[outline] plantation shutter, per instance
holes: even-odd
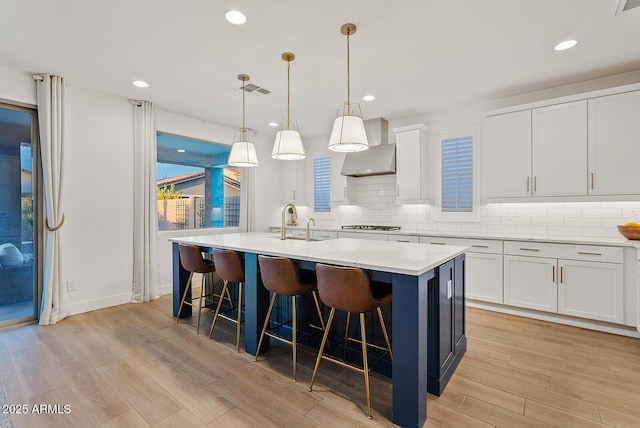
[[[327,157],[314,158],[314,212],[330,212],[330,158]]]
[[[442,201],[442,212],[473,212],[473,137],[468,136],[466,137],[447,139],[442,141],[442,169],[441,183]]]

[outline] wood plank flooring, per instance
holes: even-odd
[[[212,340],[207,337],[212,311],[204,310],[200,336],[188,320],[176,324],[171,315],[171,297],[167,296],[148,304],[129,304],[78,315],[48,327],[29,325],[0,331],[0,376],[8,404],[26,404],[30,414],[12,414],[15,427],[339,427],[389,427],[391,416],[391,385],[389,379],[374,373],[372,381],[373,420],[367,420],[362,375],[324,362],[313,392],[307,390],[316,354],[302,345],[299,351],[298,382],[292,382],[290,347],[274,342],[271,351],[255,362],[246,352],[235,353],[235,326],[221,320]],[[427,427],[640,427],[640,340],[470,308],[467,312],[468,351],[442,397],[429,396]],[[32,413],[33,405],[59,405],[60,414]],[[63,405],[69,405],[70,413],[64,414]]]

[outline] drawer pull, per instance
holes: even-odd
[[[489,246],[487,245],[477,245],[473,244],[472,246],[471,244],[471,247],[476,248],[489,248]]]
[[[412,241],[406,240],[396,240],[396,242],[404,242],[409,243]]]
[[[534,248],[533,248],[520,248],[521,251],[532,251],[537,252],[541,250]]]
[[[587,255],[602,256],[602,254],[601,253],[589,252],[584,252],[578,251],[578,254],[581,255]]]
[[[430,244],[437,245],[447,245],[443,242],[430,242]]]
[[[331,238],[331,235],[319,235],[320,238]]]

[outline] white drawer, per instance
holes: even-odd
[[[338,233],[338,237],[343,238],[367,239],[374,240],[381,240],[388,241],[388,234],[381,233],[365,232],[350,232],[340,231]]]
[[[335,231],[327,231],[315,230],[311,232],[311,234],[312,239],[319,240],[336,239],[337,237],[337,232]]]
[[[602,262],[619,263],[623,263],[623,249],[619,247],[584,245],[561,244],[545,243],[525,241],[505,241],[504,246],[504,254],[538,257],[559,258],[572,260],[595,261]]]
[[[437,245],[456,245],[469,247],[467,252],[481,253],[502,254],[503,250],[503,242],[498,240],[475,239],[471,238],[432,237],[424,237],[425,236],[419,238],[421,243],[427,243]]]
[[[389,238],[388,236],[389,241],[401,242],[418,243],[419,241],[419,237],[417,236],[409,235],[405,235],[389,234]]]

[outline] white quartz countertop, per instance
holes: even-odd
[[[245,252],[286,257],[296,259],[395,273],[417,276],[430,270],[465,252],[468,247],[458,246],[435,246],[426,244],[384,241],[368,241],[359,239],[341,238],[322,241],[308,241],[292,239],[282,240],[275,233],[250,232],[229,234],[169,238],[170,241],[207,247],[228,249]]]
[[[523,241],[574,244],[593,245],[624,246],[628,247],[635,246],[640,246],[640,241],[628,240],[623,237],[582,237],[543,235],[529,235],[504,233],[474,232],[439,231],[417,230],[400,230],[388,231],[343,229],[339,226],[311,226],[311,230],[343,232],[368,233],[373,234],[411,236],[446,237],[454,238],[483,239],[514,241]],[[306,230],[305,226],[287,226],[286,230]],[[272,226],[271,229],[280,229],[280,226]]]

